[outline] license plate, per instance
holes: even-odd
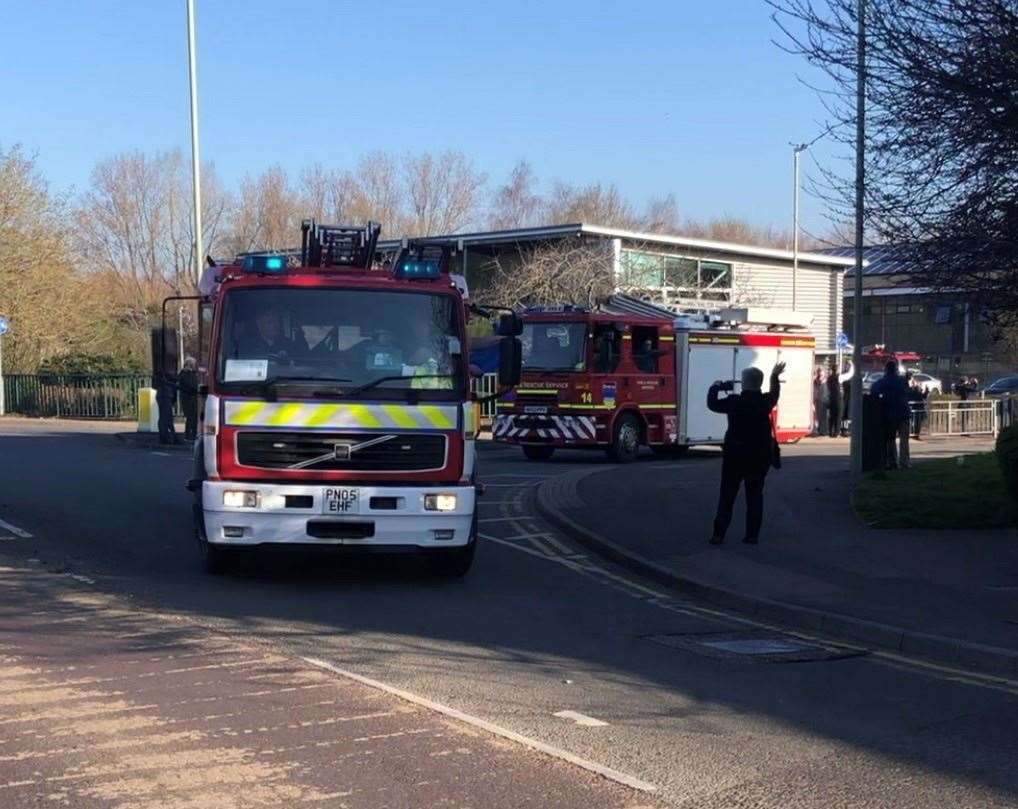
[[[358,514],[360,505],[358,488],[325,488],[323,502],[323,513],[333,515]]]
[[[524,406],[524,414],[547,414],[549,409],[548,406]]]

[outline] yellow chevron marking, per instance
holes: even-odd
[[[306,419],[305,426],[312,427],[319,427],[328,424],[331,420],[341,409],[341,405],[329,404],[322,404],[315,407],[313,413]]]
[[[249,402],[241,405],[231,414],[229,422],[236,424],[250,424],[260,415],[266,406],[263,402]]]
[[[267,418],[267,423],[271,426],[300,426],[296,419],[301,410],[302,405],[294,403],[277,405],[274,412]]]
[[[349,405],[348,411],[360,427],[380,427],[381,423],[377,417],[367,405]]]
[[[411,414],[403,406],[386,404],[381,406],[385,413],[397,426],[405,428],[414,428],[418,426]]]
[[[441,408],[425,405],[420,405],[419,410],[424,417],[431,425],[440,429],[452,429],[455,425],[450,421]]]

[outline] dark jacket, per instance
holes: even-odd
[[[197,403],[198,381],[197,374],[194,370],[184,369],[179,373],[178,380],[178,385],[180,393],[181,405],[185,409],[189,406],[193,406]]]
[[[870,393],[880,399],[885,419],[889,424],[895,424],[908,418],[908,383],[901,374],[885,374],[873,384]]]
[[[765,473],[770,466],[773,455],[773,432],[770,414],[778,402],[781,384],[772,375],[770,392],[750,391],[719,398],[720,387],[713,385],[708,392],[708,409],[718,413],[725,413],[728,418],[728,427],[724,438],[723,451],[726,459],[738,462],[751,471]]]

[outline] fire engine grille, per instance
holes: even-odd
[[[389,470],[416,471],[443,468],[446,455],[446,437],[442,435],[418,433],[377,434],[355,433],[240,432],[237,436],[238,461],[241,465],[277,469],[292,469],[360,471],[385,471]]]

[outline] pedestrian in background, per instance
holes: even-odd
[[[824,416],[824,406],[825,390],[824,371],[822,367],[818,365],[814,370],[812,382],[813,422],[813,434],[817,436],[822,435],[825,423]]]
[[[724,437],[722,469],[719,500],[710,544],[722,545],[731,520],[735,501],[740,487],[744,485],[747,509],[745,543],[754,545],[758,542],[763,516],[763,491],[766,476],[771,466],[779,463],[776,451],[776,439],[771,417],[780,395],[780,376],[786,365],[779,362],[771,372],[769,392],[762,393],[763,371],[752,367],[744,369],[741,376],[742,393],[733,394],[734,382],[714,382],[708,392],[707,404],[710,411],[727,414],[728,427]],[[719,395],[723,390],[729,393],[723,399]]]
[[[907,383],[900,373],[896,361],[892,360],[886,363],[884,375],[873,384],[870,394],[880,399],[883,424],[883,433],[886,449],[886,469],[897,469],[903,460],[906,467],[909,463],[908,450],[908,418],[909,412]],[[902,438],[904,428],[903,448],[904,458],[899,458],[897,440]]]
[[[836,365],[832,363],[828,371],[826,381],[828,409],[827,414],[827,434],[831,437],[839,437],[841,425],[841,386]]]
[[[196,361],[193,357],[186,357],[183,366],[178,378],[178,384],[180,395],[180,404],[185,420],[185,440],[193,442],[197,437],[198,381]]]
[[[174,424],[174,407],[177,396],[177,384],[176,375],[167,369],[158,375],[156,382],[156,396],[158,412],[158,431],[160,444],[178,444],[179,440],[176,435]]]
[[[908,395],[912,431],[912,435],[915,440],[920,440],[920,435],[926,412],[926,401],[928,397],[928,392],[914,377],[913,372],[908,372],[905,377],[909,384]]]

